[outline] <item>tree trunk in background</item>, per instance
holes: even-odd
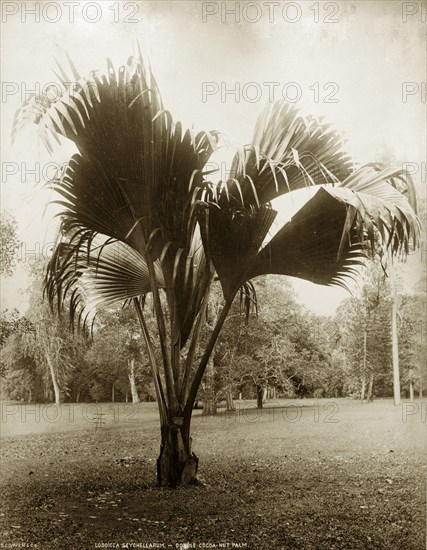
[[[364,401],[365,395],[366,381],[366,377],[367,355],[367,329],[366,312],[365,314],[364,328],[363,341],[363,376],[362,381],[361,398],[362,404]]]
[[[76,403],[79,403],[80,395],[80,391],[78,391],[76,397]]]
[[[140,402],[135,380],[135,371],[134,364],[135,362],[133,358],[129,363],[130,365],[130,370],[128,375],[130,383],[131,392],[132,398],[132,403],[136,404]]]
[[[217,414],[217,406],[215,397],[214,384],[214,368],[213,355],[211,355],[206,368],[205,376],[205,380],[206,388],[202,415],[206,416],[215,415]]]
[[[28,402],[31,403],[32,399],[32,391],[30,387],[28,390]]]
[[[232,411],[236,410],[236,408],[233,399],[231,388],[228,388],[226,392],[226,410],[228,411]]]
[[[113,382],[112,386],[111,397],[112,402],[115,402],[115,385]]]
[[[189,429],[190,419],[185,419],[181,417],[172,418],[172,424],[163,424],[161,427],[161,445],[160,454],[157,460],[157,477],[159,485],[173,487],[195,483],[197,479],[198,459],[195,454],[191,452],[191,437],[189,437]]]
[[[205,416],[212,416],[217,414],[217,406],[214,400],[210,398],[204,402],[203,407],[202,415]]]
[[[391,308],[391,328],[392,350],[393,383],[394,402],[395,406],[400,406],[400,384],[399,361],[398,341],[397,320],[397,303],[396,290],[394,278],[394,268],[391,261],[390,270],[390,290],[392,307]]]
[[[60,403],[60,389],[58,384],[57,379],[56,373],[51,360],[48,354],[47,353],[46,358],[49,368],[50,374],[53,386],[54,392],[55,401],[55,405],[59,405]]]
[[[371,372],[369,378],[368,389],[367,396],[367,400],[368,402],[372,402],[373,400],[373,388],[374,376],[373,372]]]
[[[257,397],[257,407],[258,409],[262,409],[263,407],[263,399],[264,391],[262,387],[258,386],[256,387]]]
[[[409,397],[412,402],[414,399],[414,388],[413,383],[411,380],[409,383]]]
[[[363,375],[362,382],[361,392],[361,396],[360,398],[362,403],[363,403],[365,398],[366,380],[365,375]]]

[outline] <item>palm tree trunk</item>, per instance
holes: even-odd
[[[191,450],[191,437],[189,437],[191,417],[173,417],[171,423],[161,425],[161,445],[160,454],[157,460],[157,479],[160,486],[174,487],[191,483],[195,483],[198,469],[198,458]]]
[[[157,461],[157,471],[158,483],[162,486],[172,486],[183,485],[197,482],[198,457],[191,450],[190,426],[193,408],[199,387],[211,356],[215,344],[222,326],[227,316],[234,298],[234,294],[226,302],[216,320],[215,326],[211,334],[188,391],[186,387],[182,393],[186,400],[182,412],[174,410],[169,401],[168,413],[161,422],[161,446],[160,455]]]
[[[409,383],[409,393],[410,401],[413,401],[414,399],[414,388],[413,383],[411,380]]]
[[[167,403],[162,381],[159,372],[153,346],[145,321],[141,306],[137,299],[133,300],[140,322],[150,362],[156,394],[160,417],[161,431],[161,441],[160,452],[157,462],[157,481],[160,486],[174,487],[184,484],[195,483],[197,478],[198,459],[191,449],[190,427],[192,410],[188,407],[187,411],[183,413],[178,410],[170,410],[170,403]]]
[[[173,368],[174,364],[170,357],[166,357],[167,351],[165,344],[162,340],[162,336],[166,333],[160,302],[156,292],[153,292],[154,303],[155,307],[164,368],[166,393],[163,390],[163,386],[149,333],[147,327],[141,305],[138,300],[134,298],[134,303],[140,322],[149,357],[155,385],[161,423],[161,441],[160,454],[157,460],[157,477],[159,485],[173,487],[196,482],[198,459],[191,449],[190,427],[193,408],[198,390],[222,326],[227,316],[233,301],[235,293],[226,301],[220,313],[198,366],[191,382],[184,377],[182,391],[177,392],[179,378],[174,375]],[[154,279],[154,272],[150,262],[147,263],[150,270],[150,278]],[[203,314],[202,310],[199,315]]]

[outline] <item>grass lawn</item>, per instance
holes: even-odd
[[[155,404],[102,404],[105,422],[98,430],[91,422],[96,406],[63,405],[60,418],[55,420],[55,408],[2,405],[2,462],[0,547],[21,543],[41,549],[138,548],[237,548],[278,550],[283,549],[374,549],[422,550],[426,543],[426,403],[420,401],[395,408],[390,400],[379,400],[367,405],[348,400],[308,400],[269,402],[260,415],[252,402],[241,402],[241,411],[205,418],[196,410],[193,422],[193,448],[199,458],[200,485],[174,490],[157,488],[155,482],[155,461],[159,448],[159,431]]]

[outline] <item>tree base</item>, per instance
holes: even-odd
[[[186,485],[196,484],[199,458],[191,451],[191,437],[187,446],[184,443],[180,428],[172,427],[163,433],[161,449],[160,454],[157,460],[157,479],[159,486],[168,487],[174,487]]]
[[[185,462],[176,463],[163,451],[157,460],[157,477],[158,485],[164,487],[173,487],[197,484],[198,458],[193,452]]]

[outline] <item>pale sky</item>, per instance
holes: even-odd
[[[230,144],[230,150],[222,150],[215,160],[219,163],[229,161],[234,147],[247,143],[251,137],[257,116],[271,98],[278,99],[284,94],[298,106],[305,115],[325,116],[348,140],[347,149],[360,164],[390,156],[412,165],[420,194],[425,183],[426,129],[425,106],[426,56],[425,13],[402,13],[402,2],[370,1],[315,3],[311,1],[292,2],[293,8],[283,13],[284,2],[273,8],[266,2],[227,2],[225,14],[223,2],[167,1],[158,2],[74,2],[74,22],[70,21],[71,6],[57,2],[24,2],[28,10],[38,4],[39,22],[32,14],[23,12],[22,2],[2,2],[2,194],[1,208],[11,211],[18,220],[21,239],[24,243],[23,258],[31,256],[31,251],[46,251],[54,233],[53,207],[44,210],[50,194],[39,189],[49,173],[48,162],[64,163],[73,151],[72,145],[56,148],[52,158],[38,145],[35,130],[28,128],[12,147],[10,137],[13,115],[25,98],[25,93],[55,80],[55,58],[67,68],[65,52],[69,54],[82,75],[93,69],[104,69],[106,57],[111,57],[116,67],[125,63],[138,40],[150,59],[166,106],[175,119],[198,129],[222,131]],[[300,282],[294,285],[302,302],[318,314],[331,314],[346,295],[345,291]],[[25,297],[19,293],[26,287],[24,264],[20,264],[13,278],[1,278],[1,308],[25,307]],[[411,258],[409,286],[425,266],[423,262],[420,255]],[[36,169],[36,177],[27,171]],[[402,98],[402,88],[409,92]],[[238,6],[236,14],[229,12]]]

